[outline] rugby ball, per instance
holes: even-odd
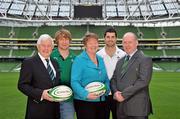
[[[67,100],[70,98],[71,98],[72,94],[72,92],[71,88],[68,88],[70,87],[63,85],[59,85],[61,86],[57,86],[49,90],[48,93],[53,99],[55,102],[59,102]]]
[[[85,89],[90,93],[94,93],[99,96],[101,96],[106,92],[106,88],[105,84],[104,84],[100,82],[93,82],[89,83],[88,85],[86,85]]]

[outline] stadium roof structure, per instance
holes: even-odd
[[[180,0],[0,0],[0,25],[13,26],[17,25],[18,26],[34,26],[49,25],[53,26],[58,25],[80,25],[84,24],[100,25],[126,26],[128,25],[141,26],[180,26]],[[80,11],[76,11],[76,6],[77,8],[80,6],[86,8],[93,6],[100,7],[100,9],[90,10],[94,13],[89,13],[88,10],[86,11],[80,9]],[[84,15],[91,14],[98,12],[99,10],[101,15],[96,18],[89,16],[77,18],[76,12],[80,12],[79,15],[86,14]]]

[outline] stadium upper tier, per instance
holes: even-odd
[[[168,25],[176,24],[180,25],[179,19],[180,19],[180,0],[1,0],[0,7],[0,24],[13,25],[19,25],[23,26],[25,25],[29,26],[34,25],[39,26],[44,24],[49,25],[79,25],[84,24],[103,25],[107,25],[113,23],[116,25],[128,25],[132,24],[137,25],[142,25],[146,26],[148,22],[149,23],[156,24],[159,22],[168,22],[171,24],[163,24]],[[17,24],[12,24],[15,22]]]
[[[32,27],[10,27],[0,26],[0,38],[21,38],[34,39],[38,38],[41,34],[48,34],[54,37],[55,32],[59,29],[64,27],[64,28],[68,29],[72,33],[72,37],[74,38],[78,38],[78,39],[82,38],[85,33],[88,32],[93,32],[98,34],[100,38],[104,38],[103,37],[104,30],[109,26],[94,26],[90,25],[90,26],[83,25],[81,26],[50,26]],[[116,26],[115,29],[117,30],[118,34],[118,38],[122,38],[123,34],[127,32],[134,32],[140,39],[147,38],[151,38],[155,39],[162,38],[180,38],[180,33],[179,35],[180,27],[142,27],[124,26]]]

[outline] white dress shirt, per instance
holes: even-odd
[[[38,54],[43,63],[46,68],[47,68],[47,62],[45,58],[39,53]],[[55,76],[56,76],[56,72],[54,67],[53,66],[51,61],[49,57],[48,60],[49,58],[49,63],[52,69]]]
[[[38,52],[38,54],[41,60],[46,68],[47,70],[47,62],[45,58]],[[51,67],[55,76],[56,76],[56,72],[54,67],[53,66],[51,61],[49,57],[48,60],[49,58],[49,64]],[[40,101],[44,100],[43,99],[43,93],[42,93]]]
[[[135,51],[130,54],[128,54],[129,56],[129,61],[133,55],[137,52],[137,48]]]

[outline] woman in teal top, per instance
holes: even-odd
[[[87,33],[83,39],[83,42],[86,50],[84,51],[78,56],[75,59],[72,66],[71,79],[71,84],[74,94],[74,101],[77,118],[78,119],[104,119],[105,117],[106,102],[105,101],[105,95],[109,95],[108,94],[110,90],[109,85],[109,80],[107,75],[105,66],[102,58],[101,57],[96,55],[96,53],[98,49],[98,37],[96,34],[92,33]],[[100,97],[93,93],[89,93],[85,88],[86,85],[94,81],[103,83],[106,85],[107,89],[106,93]]]
[[[58,62],[60,68],[61,78],[61,84],[64,85],[71,87],[70,85],[71,75],[71,69],[73,61],[74,61],[75,55],[69,48],[71,40],[71,34],[68,30],[64,29],[60,29],[62,30],[57,31],[55,35],[55,42],[57,43],[58,47],[59,48],[55,48],[52,53],[51,56],[53,58]],[[75,113],[74,109],[73,98],[70,99],[62,102],[60,102],[60,119],[74,119],[74,115]]]

